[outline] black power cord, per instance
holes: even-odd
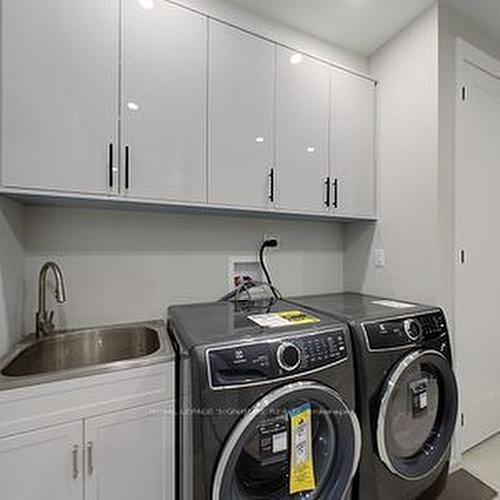
[[[264,241],[261,246],[259,252],[259,261],[265,276],[267,283],[268,283],[273,294],[276,299],[279,299],[279,296],[274,286],[269,272],[266,266],[264,258],[264,253],[266,248],[276,248],[278,245],[278,241],[273,238]]]

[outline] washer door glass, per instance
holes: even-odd
[[[360,444],[360,433],[357,419],[334,390],[313,382],[298,382],[278,389],[268,394],[250,409],[234,428],[226,443],[220,456],[213,485],[213,496],[214,500],[231,499],[294,499],[305,498],[326,500],[341,499],[348,489],[359,460]],[[312,465],[315,487],[294,494],[290,494],[291,450],[292,444],[291,439],[292,427],[290,413],[304,405],[311,408],[310,437],[312,455]]]
[[[400,363],[392,371],[384,390],[378,420],[377,438],[380,457],[391,471],[405,478],[417,479],[430,473],[442,462],[449,448],[456,421],[458,406],[458,397],[456,381],[448,360],[437,351],[423,351],[411,354]]]

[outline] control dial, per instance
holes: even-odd
[[[404,329],[407,336],[413,341],[414,341],[418,340],[422,333],[422,328],[420,324],[417,320],[413,319],[408,319],[404,321]]]
[[[300,365],[302,357],[300,349],[294,344],[285,342],[280,345],[277,351],[277,361],[280,367],[285,371],[290,372],[296,369]]]

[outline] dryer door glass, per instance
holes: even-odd
[[[328,500],[341,499],[348,489],[359,460],[360,442],[359,427],[355,416],[335,391],[319,384],[302,382],[288,385],[271,392],[250,409],[238,423],[226,443],[219,460],[214,481],[213,496],[214,500],[235,499],[285,499],[304,498]],[[311,408],[311,425],[312,465],[315,487],[291,495],[290,480],[291,435],[292,429],[290,412],[304,405]]]
[[[380,457],[390,470],[396,474],[405,478],[417,479],[431,473],[442,461],[448,452],[455,425],[458,407],[458,393],[454,375],[448,362],[441,354],[435,351],[424,351],[411,354],[395,367],[385,386],[379,414],[377,434],[378,446]]]

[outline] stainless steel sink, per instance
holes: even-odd
[[[1,378],[12,378],[42,376],[46,375],[57,378],[72,376],[80,376],[96,370],[103,371],[156,362],[171,357],[173,353],[167,342],[165,326],[163,322],[111,326],[61,332],[38,339],[34,335],[29,337],[8,355],[0,365]]]

